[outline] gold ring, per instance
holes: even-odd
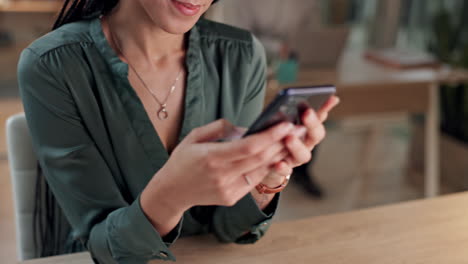
[[[243,176],[245,180],[249,186],[251,185],[251,181],[249,177],[248,176],[244,174]]]

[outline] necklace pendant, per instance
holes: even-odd
[[[157,115],[160,120],[166,120],[168,118],[168,114],[167,110],[165,106],[162,106],[160,110],[158,111]]]

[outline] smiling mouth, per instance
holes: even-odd
[[[171,1],[174,5],[183,15],[188,16],[193,16],[197,14],[201,9],[202,5],[197,5],[189,3],[176,0],[173,0]]]

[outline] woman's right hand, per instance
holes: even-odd
[[[174,150],[164,167],[158,171],[141,195],[141,204],[143,209],[160,233],[165,233],[160,230],[165,223],[173,222],[182,216],[183,212],[196,205],[217,205],[232,206],[254,188],[269,173],[271,165],[285,157],[288,153],[282,140],[293,131],[294,127],[291,123],[282,123],[263,132],[230,142],[214,142],[224,137],[234,129],[233,125],[224,120],[219,120],[205,126],[194,129]],[[249,178],[250,184],[246,181],[245,176]],[[176,221],[169,231],[176,225]]]

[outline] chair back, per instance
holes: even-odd
[[[47,184],[43,176],[33,149],[31,138],[24,113],[20,113],[10,117],[6,122],[7,150],[9,162],[11,179],[13,190],[14,209],[16,232],[17,254],[19,261],[73,252],[82,251],[82,247],[70,239],[70,227]]]
[[[6,129],[7,147],[10,170],[11,180],[13,188],[13,195],[15,214],[17,253],[20,261],[30,259],[35,257],[35,253],[33,233],[33,226],[35,198],[35,187],[37,178],[37,160],[33,150],[30,136],[24,114],[17,114],[9,118],[6,123]]]

